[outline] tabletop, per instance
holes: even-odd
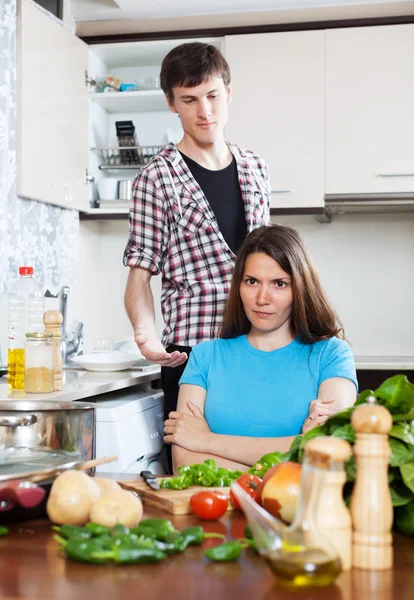
[[[122,566],[110,564],[104,565],[89,565],[70,561],[59,551],[50,522],[45,518],[11,525],[9,536],[0,538],[0,598],[11,600],[23,598],[34,600],[76,600],[86,598],[104,600],[124,600],[128,598],[183,600],[217,600],[233,598],[239,600],[412,600],[414,596],[414,538],[394,534],[394,569],[386,571],[368,571],[354,570],[341,574],[333,585],[321,589],[289,591],[279,585],[264,561],[249,549],[244,550],[240,560],[230,563],[211,563],[203,556],[203,549],[218,543],[217,539],[206,540],[202,547],[189,547],[184,553],[173,555],[158,564]],[[228,511],[219,521],[201,521],[193,515],[171,516],[154,509],[144,510],[144,517],[170,518],[178,529],[201,523],[206,531],[224,533],[229,540],[244,537],[245,518],[240,511]]]

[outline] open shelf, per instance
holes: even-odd
[[[168,106],[163,91],[159,89],[154,90],[147,90],[126,92],[94,93],[89,94],[89,98],[109,113],[145,112],[152,112],[169,111]]]

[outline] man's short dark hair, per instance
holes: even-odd
[[[191,42],[182,44],[172,49],[165,57],[162,63],[160,77],[161,88],[172,103],[174,98],[173,93],[173,87],[195,87],[206,81],[209,77],[221,77],[226,86],[230,84],[231,79],[229,66],[225,58],[215,46],[200,42]]]

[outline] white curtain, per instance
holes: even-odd
[[[78,261],[79,215],[77,211],[64,209],[32,200],[17,197],[16,192],[16,0],[0,0],[0,299],[5,299],[8,291],[17,278],[17,270],[20,265],[29,265],[34,267],[34,277],[41,284],[44,291],[48,290],[53,294],[57,294],[63,284],[72,285]]]

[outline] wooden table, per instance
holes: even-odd
[[[367,572],[354,570],[340,575],[335,584],[327,588],[314,590],[288,591],[280,587],[262,559],[246,549],[237,563],[210,563],[204,558],[202,548],[198,547],[188,548],[183,554],[170,556],[164,562],[154,565],[119,566],[109,565],[97,566],[77,563],[65,559],[58,551],[48,519],[41,519],[10,526],[10,536],[0,539],[0,598],[11,600],[22,598],[34,600],[81,600],[85,597],[89,600],[125,600],[131,598],[146,600],[159,599],[178,600],[245,600],[410,600],[414,600],[414,539],[395,534],[394,548],[395,554],[395,569],[384,572]],[[206,531],[217,531],[225,534],[230,538],[243,537],[245,519],[240,511],[232,511],[216,522],[201,522],[193,515],[170,517],[178,529],[182,529],[190,525],[202,523]],[[161,517],[168,516],[156,510],[147,510],[144,516]],[[216,544],[217,540],[206,540],[204,547]]]

